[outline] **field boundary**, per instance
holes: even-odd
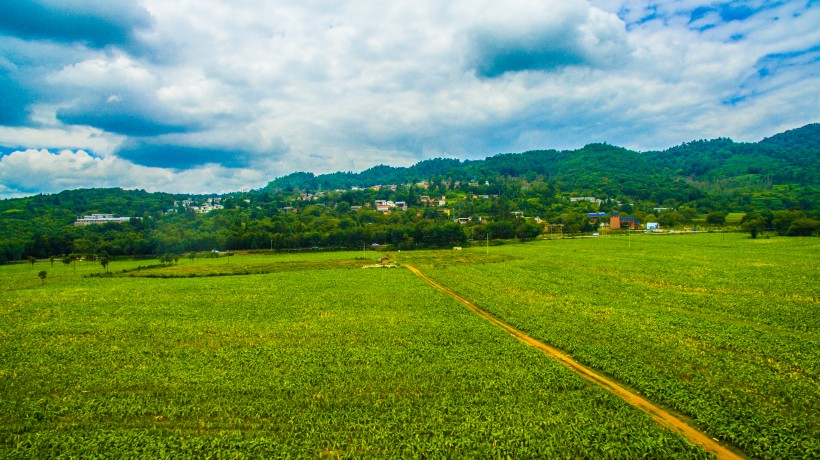
[[[433,287],[455,299],[486,320],[505,331],[520,341],[541,351],[587,380],[600,386],[652,417],[656,422],[685,437],[692,443],[701,447],[714,455],[720,460],[733,460],[746,458],[734,452],[669,412],[602,375],[585,366],[558,349],[546,344],[507,324],[456,293],[428,277],[412,266],[403,263],[404,267]]]

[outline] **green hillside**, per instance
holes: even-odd
[[[86,189],[0,201],[0,263],[24,259],[104,252],[110,255],[157,255],[198,251],[249,249],[358,248],[376,243],[400,248],[444,247],[467,244],[470,240],[534,238],[544,233],[592,233],[610,221],[589,215],[616,212],[640,222],[659,222],[664,229],[726,225],[738,230],[789,235],[814,235],[820,228],[820,125],[812,124],[753,143],[736,143],[729,139],[695,141],[662,151],[640,153],[608,144],[591,144],[573,151],[540,150],[500,154],[481,160],[429,159],[407,168],[382,165],[357,173],[347,172],[319,175],[301,171],[272,181],[260,190],[209,197],[115,189]],[[126,222],[75,228],[74,221],[80,216],[94,213],[136,218]],[[377,201],[404,204],[398,209],[377,209]]]
[[[270,190],[299,188],[303,190],[334,189],[356,186],[366,187],[381,184],[397,184],[429,179],[433,176],[451,177],[457,180],[490,180],[499,176],[522,177],[536,175],[546,179],[566,182],[573,189],[585,188],[620,193],[641,194],[641,189],[658,187],[658,182],[688,181],[694,183],[720,180],[734,182],[741,186],[750,182],[750,175],[760,180],[761,187],[778,184],[817,185],[820,181],[820,124],[812,124],[776,135],[756,143],[737,143],[727,138],[695,141],[662,151],[640,153],[604,144],[591,144],[573,151],[538,150],[515,154],[501,154],[482,160],[433,159],[424,161],[407,168],[379,166],[357,173],[336,173],[319,175],[303,172],[294,173],[272,181],[266,188]],[[622,182],[621,186],[607,187],[607,182]]]

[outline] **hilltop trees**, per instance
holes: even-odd
[[[658,222],[666,229],[704,221],[711,226],[725,226],[727,212],[758,213],[740,223],[747,232],[771,229],[782,235],[816,235],[820,218],[820,149],[816,140],[820,134],[820,125],[814,124],[752,144],[723,139],[692,142],[660,152],[640,153],[605,144],[591,144],[574,151],[538,150],[515,154],[501,154],[482,160],[429,159],[405,169],[381,165],[359,173],[296,173],[273,181],[262,189],[220,196],[224,209],[199,214],[192,205],[210,198],[116,189],[88,189],[0,201],[0,263],[69,253],[90,259],[105,252],[109,258],[117,256],[177,254],[242,249],[352,248],[377,242],[406,248],[445,247],[473,238],[532,238],[549,226],[561,226],[564,233],[592,232],[598,222],[588,214],[616,212],[644,221]],[[78,214],[105,212],[134,217],[128,222],[74,227]],[[405,202],[410,209],[384,214],[375,210],[375,200]]]

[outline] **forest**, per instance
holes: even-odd
[[[380,165],[359,173],[343,172],[321,175],[301,171],[274,180],[261,189],[220,195],[188,195],[116,189],[82,189],[0,201],[0,263],[74,255],[141,256],[239,250],[363,249],[380,245],[398,249],[429,248],[467,245],[472,241],[515,239],[528,240],[543,234],[592,234],[614,212],[642,223],[657,222],[662,229],[731,227],[754,236],[768,232],[786,235],[816,235],[820,227],[820,124],[812,124],[753,143],[738,143],[726,138],[690,142],[662,151],[638,152],[606,144],[593,144],[571,151],[543,150],[496,155],[482,160],[429,159],[407,168]],[[75,227],[77,218],[97,213],[132,218],[127,222]],[[379,208],[376,201],[404,205]],[[203,212],[202,204],[219,203]]]

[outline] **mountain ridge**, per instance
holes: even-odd
[[[409,183],[428,179],[433,176],[451,176],[460,180],[477,180],[492,176],[520,176],[533,173],[564,181],[573,174],[594,171],[600,174],[647,174],[662,180],[689,180],[694,181],[713,180],[718,177],[727,178],[752,174],[769,176],[776,183],[793,181],[803,185],[820,183],[820,124],[814,123],[768,137],[756,143],[735,142],[728,138],[697,140],[659,151],[639,152],[603,143],[593,143],[576,150],[532,150],[519,153],[500,153],[481,160],[462,160],[446,158],[427,159],[408,167],[378,165],[360,172],[338,172],[316,175],[310,172],[296,172],[274,179],[263,188],[268,191],[298,189],[310,191]]]

